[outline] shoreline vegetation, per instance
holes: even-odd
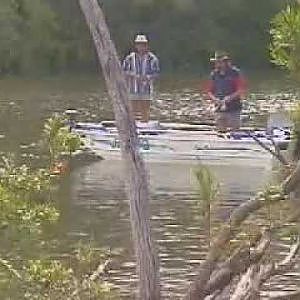
[[[225,0],[215,5],[209,0],[200,1],[156,0],[141,1],[129,0],[103,0],[102,2],[113,38],[116,42],[119,55],[122,59],[130,50],[133,37],[137,32],[142,31],[149,35],[152,47],[159,56],[162,63],[162,67],[167,73],[188,72],[204,74],[209,67],[209,59],[217,48],[230,51],[235,61],[245,69],[270,68],[268,45],[269,41],[269,31],[271,18],[285,7],[287,1],[281,0],[266,0],[262,3],[258,0],[247,2],[240,0],[235,1]],[[91,72],[96,74],[99,69],[93,45],[77,1],[71,0],[14,0],[2,0],[0,4],[0,19],[1,23],[0,34],[1,43],[0,48],[0,75],[38,76],[57,75],[70,72],[84,73]]]

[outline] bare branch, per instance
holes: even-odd
[[[271,273],[266,273],[263,278],[264,280],[265,281],[271,277],[272,276],[279,275],[284,273],[290,270],[291,268],[295,263],[295,258],[299,251],[300,247],[300,240],[298,239],[297,243],[294,244],[291,248],[289,254],[285,257],[286,258],[279,263],[280,264],[274,265],[274,266],[273,270],[268,271]]]
[[[259,294],[259,283],[257,282],[256,275],[259,270],[259,266],[257,265],[252,265],[248,270],[242,277],[237,286],[231,298],[231,300],[244,300],[257,299]]]
[[[231,237],[234,230],[238,228],[243,221],[252,213],[257,210],[261,208],[265,205],[265,201],[262,201],[259,196],[244,203],[237,208],[232,214],[228,223],[223,226],[223,230],[221,230],[217,236],[212,242],[210,250],[205,261],[201,264],[197,275],[195,281],[191,284],[187,294],[184,298],[186,300],[197,300],[205,298],[205,292],[204,288],[208,281],[211,275],[215,268],[217,261],[219,258],[222,250],[228,243]]]
[[[223,226],[223,228],[212,242],[210,250],[207,256],[205,261],[201,263],[198,273],[195,279],[191,284],[187,293],[183,299],[186,300],[197,300],[204,299],[205,295],[205,287],[209,280],[211,275],[214,271],[216,267],[217,262],[221,254],[221,250],[227,245],[232,236],[234,232],[249,215],[266,205],[266,201],[260,198],[258,194],[255,198],[248,201],[244,203],[234,210],[230,218],[228,223]],[[300,164],[299,162],[296,169],[289,178],[289,179],[284,182],[282,186],[282,190],[287,193],[291,193],[297,186],[300,176]],[[272,201],[272,203],[275,203],[281,199]]]
[[[284,157],[280,151],[278,151],[278,147],[275,146],[275,151],[270,148],[258,138],[249,131],[247,131],[247,134],[259,145],[264,149],[270,153],[271,153],[274,158],[275,158],[281,163],[285,166],[289,166],[289,164],[288,160]],[[271,142],[274,143],[275,145],[274,140]]]
[[[92,282],[96,281],[100,277],[108,272],[110,268],[112,260],[110,259],[108,259],[104,264],[100,264],[96,270],[89,276],[88,280]]]
[[[88,278],[83,281],[79,288],[78,288],[72,293],[72,297],[75,297],[86,291],[90,288],[91,283],[94,282],[102,276],[106,274],[108,271],[112,262],[111,259],[107,259],[104,264],[100,264],[97,268]]]
[[[228,286],[234,277],[241,274],[246,271],[252,265],[258,263],[263,256],[267,248],[269,247],[271,239],[269,232],[266,232],[261,239],[257,247],[251,252],[249,248],[239,249],[231,258],[221,265],[220,270],[217,270],[210,279],[205,288],[207,295],[211,294],[217,290],[221,290]]]
[[[231,300],[242,300],[253,299],[253,296],[258,297],[260,289],[263,283],[264,283],[272,277],[276,275],[280,275],[283,274],[291,269],[295,262],[295,258],[300,248],[300,243],[298,239],[298,242],[292,246],[289,254],[280,263],[276,265],[276,264],[272,262],[268,264],[254,267],[252,265],[247,272],[242,278],[238,284],[234,293]]]

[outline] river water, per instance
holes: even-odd
[[[100,161],[78,166],[63,180],[56,197],[61,213],[61,218],[52,235],[59,241],[60,247],[54,250],[55,253],[63,253],[79,241],[92,242],[99,247],[116,248],[121,250],[110,273],[110,281],[119,287],[122,299],[132,299],[135,288],[135,274],[132,244],[130,238],[129,210],[124,181],[126,176],[121,162]],[[159,247],[164,299],[178,299],[186,289],[188,283],[206,252],[206,247],[203,241],[203,229],[201,223],[195,181],[193,173],[197,165],[193,164],[153,163],[147,166],[150,175],[152,222],[154,231]],[[72,108],[80,109],[82,120],[98,120],[112,118],[111,106],[102,88],[95,79],[29,81],[15,80],[0,81],[0,103],[1,107],[0,132],[6,135],[0,142],[2,151],[13,151],[22,154],[21,144],[31,144],[39,139],[44,120],[54,112]],[[233,162],[230,164],[215,164],[210,167],[221,185],[221,193],[224,204],[219,216],[225,219],[231,209],[252,196],[269,181],[271,166],[267,167],[258,165],[240,165]],[[201,97],[194,81],[189,89],[185,84],[172,83],[161,89],[160,100],[161,98],[160,114],[164,109],[164,104],[181,97],[186,103],[192,98],[196,100]],[[170,113],[167,109],[163,117],[167,120]]]

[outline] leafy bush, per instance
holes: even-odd
[[[72,133],[66,125],[66,120],[62,116],[58,115],[54,115],[53,117],[48,119],[45,124],[43,133],[45,137],[45,142],[48,148],[50,159],[50,164],[53,164],[61,155],[66,154],[70,155],[75,152],[80,148],[81,144],[81,140],[79,135]]]
[[[286,9],[279,13],[272,19],[271,24],[271,45],[270,50],[272,62],[287,69],[294,75],[299,79],[300,71],[300,5],[289,6],[288,5]]]
[[[33,170],[28,166],[24,164],[20,166],[16,166],[15,162],[12,157],[2,156],[1,160],[2,162],[2,171],[0,177],[0,185],[8,191],[12,193],[17,197],[25,198],[34,196],[33,194],[41,193],[50,189],[50,176],[49,172],[45,169],[41,169]]]

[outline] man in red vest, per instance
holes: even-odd
[[[240,128],[240,115],[242,107],[241,99],[245,91],[245,81],[242,76],[239,69],[232,65],[232,62],[229,56],[225,53],[216,53],[214,58],[210,59],[214,64],[214,68],[211,73],[207,91],[210,101],[215,105],[216,121],[216,125],[219,131],[236,130]]]

